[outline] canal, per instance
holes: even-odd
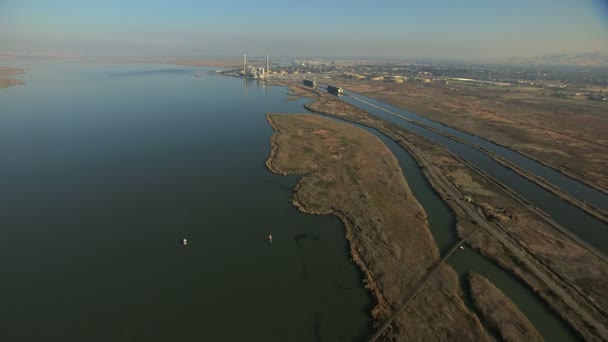
[[[608,225],[601,221],[591,216],[582,210],[562,200],[554,194],[497,162],[486,154],[466,144],[455,141],[443,135],[404,120],[387,112],[384,104],[351,92],[347,92],[348,96],[341,96],[342,100],[364,110],[373,115],[411,131],[443,146],[450,151],[479,168],[501,183],[514,190],[532,204],[551,216],[555,221],[604,254],[608,254]],[[365,102],[357,100],[362,98]]]
[[[542,178],[561,189],[572,196],[599,208],[604,210],[608,210],[608,194],[580,182],[567,176],[552,168],[542,164],[513,150],[473,135],[458,130],[429,119],[425,117],[374,99],[348,91],[344,93],[354,99],[359,99],[387,110],[397,115],[392,119],[398,119],[399,116],[416,121],[435,129],[441,132],[458,138],[470,144],[484,148],[498,155],[508,161],[537,176]],[[400,121],[405,122],[402,118]]]

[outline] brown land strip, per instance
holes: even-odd
[[[534,88],[486,86],[482,87],[473,87],[468,85],[435,83],[429,84],[411,83],[395,84],[380,82],[345,80],[340,79],[339,83],[359,93],[414,112],[451,127],[480,137],[511,149],[540,162],[601,191],[608,192],[608,143],[608,103],[583,99],[563,99],[549,95],[553,91]]]
[[[12,78],[11,77],[16,75],[25,73],[24,70],[6,67],[0,67],[0,89],[5,88],[10,86],[21,85],[25,84],[25,82],[21,80]]]
[[[412,291],[439,260],[439,251],[429,230],[425,213],[411,192],[395,157],[378,138],[356,127],[310,114],[296,115],[282,115],[270,114],[267,119],[278,133],[271,138],[272,151],[266,165],[274,172],[284,174],[303,174],[296,187],[292,200],[295,206],[306,213],[335,215],[343,220],[353,259],[364,272],[366,287],[371,290],[377,302],[372,314],[377,322],[382,322],[403,303],[404,292]],[[489,340],[478,319],[467,310],[459,296],[457,275],[449,266],[442,264],[421,293],[413,299],[410,309],[397,318],[387,338],[414,340]]]
[[[481,312],[485,324],[499,333],[502,339],[507,342],[513,342],[526,341],[530,342],[537,341],[543,341],[543,339],[536,329],[523,313],[518,309],[516,305],[485,277],[477,274],[470,274],[468,278],[471,289],[471,293],[475,307]]]
[[[589,340],[608,339],[608,295],[605,290],[608,286],[608,263],[571,237],[547,222],[546,217],[519,199],[516,194],[440,146],[411,132],[377,118],[330,95],[317,92],[317,99],[307,106],[310,110],[368,126],[377,129],[397,142],[411,153],[421,167],[433,187],[453,210],[458,220],[458,232],[463,237],[477,227],[483,228],[468,241],[471,246],[522,280],[549,304],[551,308],[567,321],[583,336]],[[474,198],[471,204],[465,200],[467,194]]]

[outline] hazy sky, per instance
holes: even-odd
[[[424,1],[360,0],[243,1],[237,0],[202,1],[58,0],[0,0],[0,53],[66,54],[112,56],[238,56],[245,52],[251,55],[271,54],[285,56],[361,56],[499,59],[514,56],[530,56],[557,53],[570,53],[608,50],[608,0],[428,0]]]

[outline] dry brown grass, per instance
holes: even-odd
[[[378,138],[356,127],[313,115],[281,115],[271,114],[269,120],[278,133],[272,137],[273,150],[267,164],[274,172],[285,174],[301,174],[306,175],[298,182],[292,203],[305,212],[320,214],[334,214],[341,218],[345,224],[353,258],[363,270],[367,277],[366,283],[378,300],[373,312],[376,321],[382,322],[399,306],[407,295],[439,259],[439,252],[428,227],[425,213],[412,194],[395,157]],[[408,310],[398,317],[389,337],[401,340],[489,340],[477,318],[467,310],[460,299],[456,273],[448,266],[442,266],[438,273],[412,303]]]
[[[511,342],[526,341],[530,342],[537,341],[543,341],[541,336],[524,314],[519,311],[515,304],[487,279],[477,274],[471,274],[468,278],[475,307],[481,312],[484,322],[491,328],[497,331],[505,342]]]

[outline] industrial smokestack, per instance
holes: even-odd
[[[269,62],[269,54],[267,54],[266,63],[266,71],[268,75],[270,73]]]

